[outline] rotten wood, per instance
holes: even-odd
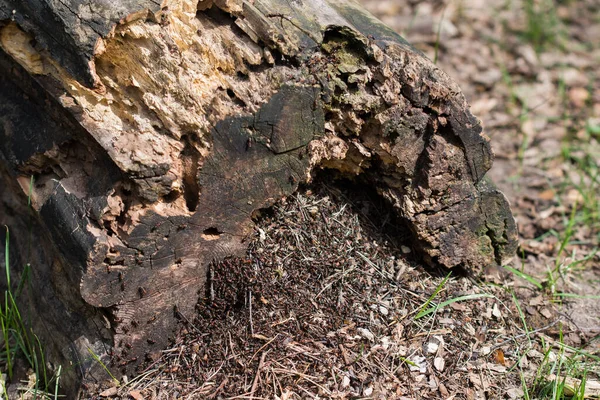
[[[456,84],[417,50],[350,0],[285,1],[281,0],[121,1],[83,1],[0,0],[0,179],[5,189],[0,209],[0,223],[13,226],[21,240],[14,250],[19,260],[36,260],[31,284],[42,289],[29,295],[55,363],[75,362],[78,367],[67,370],[65,380],[76,391],[77,383],[95,373],[88,347],[103,358],[115,372],[132,373],[146,356],[164,347],[180,315],[190,315],[205,284],[210,262],[245,252],[243,240],[252,231],[254,214],[291,194],[324,168],[374,186],[410,228],[415,244],[426,261],[450,267],[461,266],[476,273],[511,257],[516,247],[516,227],[505,197],[484,177],[494,161],[489,141]],[[30,175],[36,180],[31,195],[34,215],[25,207]],[[40,247],[30,254],[23,241],[31,234]],[[36,230],[24,229],[24,216],[35,220]]]

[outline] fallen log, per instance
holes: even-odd
[[[188,0],[156,2],[152,0],[94,1],[0,0],[0,177],[3,187],[0,222],[11,226],[17,237],[13,258],[34,265],[29,295],[35,322],[54,363],[72,363],[63,379],[74,394],[80,381],[99,371],[89,351],[101,357],[116,373],[133,373],[143,359],[164,347],[179,317],[191,314],[206,281],[207,267],[212,261],[244,253],[244,238],[252,232],[254,215],[309,182],[323,168],[373,186],[386,199],[411,231],[415,246],[427,262],[479,272],[486,266],[502,264],[516,250],[516,227],[505,197],[484,176],[494,160],[489,141],[456,84],[415,48],[350,0],[285,1],[281,0]],[[38,246],[23,245],[31,234]],[[26,206],[30,195],[33,214]]]

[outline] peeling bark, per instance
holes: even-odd
[[[462,266],[474,272],[512,256],[516,246],[516,227],[505,197],[484,177],[494,158],[488,140],[455,83],[407,42],[349,0],[286,1],[278,0],[124,1],[115,6],[113,2],[70,0],[0,0],[0,140],[1,179],[9,188],[0,211],[0,222],[19,225],[19,212],[7,212],[28,194],[28,176],[36,177],[31,199],[41,228],[34,233],[44,245],[38,256],[41,278],[56,285],[44,294],[56,307],[53,319],[82,309],[78,328],[61,330],[51,350],[57,362],[87,357],[85,346],[72,343],[91,343],[116,372],[132,373],[145,356],[164,347],[178,316],[191,314],[211,261],[245,252],[243,238],[251,232],[253,214],[297,190],[299,184],[309,182],[321,168],[373,184],[411,228],[415,243],[426,260],[449,267]],[[71,387],[92,372],[88,363],[70,374]],[[46,305],[36,308],[42,321]],[[23,260],[29,256],[19,247]]]

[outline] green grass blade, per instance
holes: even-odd
[[[504,266],[503,268],[507,270],[520,278],[521,278],[527,281],[535,286],[540,290],[544,289],[543,288],[543,285],[532,276],[518,270],[512,267],[508,266]]]
[[[48,389],[49,385],[46,368],[46,363],[43,348],[38,336],[32,331],[31,334],[35,340],[37,347],[36,349],[32,349],[34,352],[34,354],[39,354],[41,361],[38,365],[38,370],[42,372],[43,377],[44,389]],[[39,381],[39,371],[37,374],[38,378],[37,380]]]
[[[56,373],[56,379],[54,393],[54,400],[58,399],[59,382],[60,380],[62,370],[62,366],[60,364]]]
[[[556,293],[552,296],[557,297],[566,298],[585,299],[600,299],[600,295],[579,295],[572,293]]]
[[[525,333],[526,333],[529,344],[531,347],[531,339],[529,335],[529,330],[524,313],[523,312],[519,302],[514,291],[511,291],[513,301],[517,309],[520,318],[524,327]]]
[[[577,206],[577,201],[572,207],[571,213],[569,219],[567,220],[566,227],[565,235],[562,241],[561,241],[559,249],[557,253],[556,260],[557,267],[560,263],[560,258],[564,250],[572,236],[574,232],[574,227],[576,218]]]
[[[6,366],[9,379],[12,379],[13,373],[13,358],[11,353],[10,342],[10,328],[8,325],[8,319],[6,318],[6,314],[5,312],[1,319],[0,317],[0,322],[2,329],[4,343],[5,347],[6,357]],[[5,299],[5,305],[7,304]]]
[[[32,201],[31,203],[33,189],[34,181],[34,177],[35,176],[31,175],[30,180],[28,191],[28,199],[27,203],[28,207],[31,207]]]
[[[8,226],[5,225],[6,230],[5,247],[5,269],[7,281],[7,286],[9,291],[11,286],[10,277],[10,270],[9,268],[10,264],[9,247],[10,238],[10,234]]]
[[[437,305],[426,310],[420,311],[415,317],[415,319],[419,319],[451,304],[457,302],[467,301],[476,299],[485,298],[492,298],[495,296],[485,293],[481,293],[479,294],[473,294],[469,295],[461,296],[447,300]]]
[[[91,356],[95,361],[99,363],[102,368],[104,369],[114,382],[118,385],[120,384],[119,380],[112,374],[108,368],[102,361],[98,355],[96,355],[92,349],[88,347],[88,351]]]
[[[436,288],[434,292],[420,308],[415,319],[420,319],[423,315],[419,316],[423,311],[439,293],[442,289],[448,280],[449,280],[451,273],[448,273],[448,274],[440,283]]]
[[[419,367],[416,363],[407,358],[399,356],[399,358],[401,361],[414,367]]]

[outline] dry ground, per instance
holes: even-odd
[[[395,1],[362,0],[368,8],[433,59],[459,83],[493,141],[497,157],[491,176],[508,196],[519,223],[522,245],[512,264],[479,279],[421,266],[404,240],[402,224],[391,219],[377,197],[326,177],[261,218],[245,259],[231,259],[212,267],[208,291],[199,299],[197,315],[182,316],[181,333],[170,348],[148,360],[146,372],[117,388],[106,382],[91,388],[88,398],[181,399],[352,399],[466,399],[598,397],[600,354],[600,262],[597,254],[599,230],[598,171],[600,120],[600,3],[596,0],[505,0]]]

